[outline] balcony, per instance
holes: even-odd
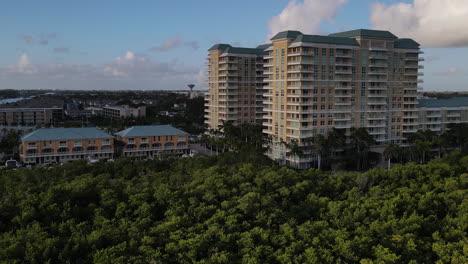
[[[352,53],[348,53],[336,52],[335,57],[351,58],[352,57]]]
[[[334,105],[339,106],[350,106],[353,104],[350,102],[335,102]]]
[[[350,90],[353,88],[350,86],[337,86],[336,85],[335,90]]]
[[[338,98],[350,98],[353,96],[350,94],[335,94],[335,96],[333,97]]]
[[[369,65],[369,67],[380,68],[387,68],[388,66],[388,64],[386,63],[375,62],[371,62]]]
[[[345,129],[350,128],[353,126],[350,124],[337,124],[333,125],[334,128],[339,129]]]

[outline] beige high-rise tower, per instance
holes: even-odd
[[[263,58],[265,46],[260,46],[257,48],[243,48],[233,47],[227,44],[218,44],[209,49],[209,55],[207,59],[208,83],[209,85],[205,100],[205,123],[209,129],[218,129],[223,121],[232,121],[233,125],[238,125],[242,123],[257,123],[261,124],[263,116]]]
[[[297,31],[280,32],[271,39],[271,45],[266,48],[265,63],[265,92],[264,96],[265,112],[264,132],[272,137],[274,142],[268,154],[274,160],[287,160],[300,168],[308,167],[315,158],[312,152],[302,157],[286,157],[286,149],[284,144],[277,144],[282,141],[289,142],[296,140],[302,145],[304,140],[317,134],[325,134],[334,127],[344,129],[349,133],[351,128],[366,127],[379,145],[388,142],[404,144],[406,135],[417,131],[418,126],[417,93],[421,66],[419,44],[410,39],[400,39],[388,31],[368,30],[354,30],[325,36],[305,35]]]

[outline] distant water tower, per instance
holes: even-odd
[[[195,84],[188,84],[189,90],[190,88],[189,98],[192,99],[193,99],[194,95],[193,93],[193,89],[195,86]]]

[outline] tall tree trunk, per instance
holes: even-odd
[[[391,168],[391,158],[388,158],[388,170],[392,169]]]
[[[317,155],[318,159],[318,169],[321,169],[321,155],[319,154]]]

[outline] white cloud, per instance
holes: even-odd
[[[402,2],[389,5],[378,3],[372,5],[370,18],[373,28],[378,29],[388,30],[400,37],[409,37],[414,39],[421,44],[424,48],[435,47],[453,47],[468,46],[468,32],[467,28],[468,22],[468,0],[415,0],[410,3],[406,3]]]
[[[36,72],[37,72],[37,67],[34,65],[32,65],[30,60],[27,54],[23,53],[24,54],[21,54],[16,64],[10,65],[7,67],[6,72],[12,74],[32,74]]]
[[[61,46],[53,48],[53,52],[56,53],[70,53],[70,48],[65,46]]]
[[[42,63],[36,64],[32,63],[27,54],[21,54],[17,62],[4,68],[0,68],[0,76],[3,80],[7,79],[12,80],[20,80],[26,78],[30,79],[32,78],[39,79],[43,81],[50,80],[61,80],[65,83],[70,81],[83,80],[90,81],[94,80],[105,81],[140,81],[145,80],[149,82],[151,80],[155,83],[164,79],[166,83],[170,83],[169,80],[176,82],[188,81],[192,82],[197,81],[199,73],[199,68],[185,65],[176,61],[169,62],[171,63],[153,61],[150,57],[144,54],[129,51],[109,62],[100,65],[52,63]]]
[[[182,46],[188,47],[196,51],[199,47],[199,43],[196,41],[185,41],[184,38],[180,35],[179,35],[172,38],[170,38],[164,41],[161,45],[154,47],[150,48],[151,51],[160,51],[158,52],[166,51],[181,47]]]
[[[147,78],[162,78],[164,77],[188,74],[197,74],[198,70],[193,67],[186,67],[185,65],[174,62],[170,64],[165,62],[160,62],[152,61],[150,57],[144,54],[136,53],[128,50],[124,56],[118,57],[113,61],[105,64],[103,72],[112,76],[122,78],[140,77]]]
[[[29,45],[33,45],[34,44],[34,40],[33,36],[29,35],[22,35],[18,37],[25,42],[25,43]]]
[[[346,0],[305,0],[302,2],[294,0],[291,0],[285,9],[278,15],[274,17],[268,22],[269,30],[268,38],[270,38],[279,32],[287,30],[299,30],[306,34],[315,34],[320,33],[320,26],[323,20],[333,21],[334,18],[339,7],[340,7],[348,1]]]
[[[435,72],[434,71],[434,75],[445,76],[451,75],[455,75],[460,73],[462,72],[460,68],[458,67],[450,67],[447,69],[442,70]]]

